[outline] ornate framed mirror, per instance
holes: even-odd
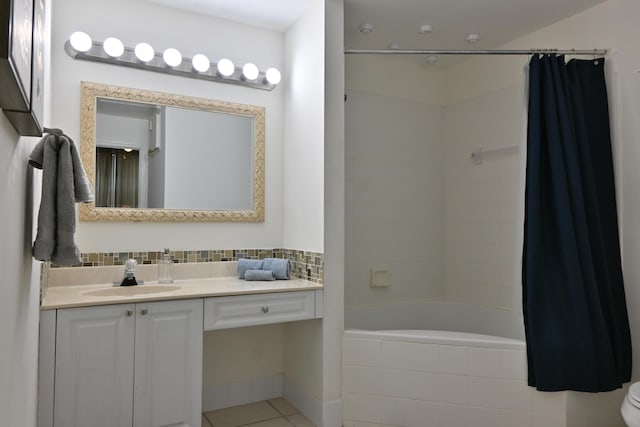
[[[80,221],[221,222],[264,222],[265,124],[265,111],[264,107],[144,90],[82,82],[81,87],[81,115],[80,150],[83,164],[96,193],[96,201],[80,205]]]

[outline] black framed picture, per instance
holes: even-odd
[[[0,5],[0,107],[20,136],[42,136],[42,122],[44,87],[44,51],[45,27],[44,23],[45,5],[45,0],[1,0]]]
[[[1,7],[0,16],[1,20],[0,47],[0,108],[9,110],[26,111],[30,109],[32,62],[33,18],[33,0],[11,0],[0,2]]]

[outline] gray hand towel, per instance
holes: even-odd
[[[290,262],[288,259],[272,258],[264,258],[263,261],[262,269],[267,270],[271,270],[276,279],[281,280],[285,280],[290,279]]]
[[[254,270],[262,270],[262,260],[257,260],[244,258],[240,258],[237,262],[237,271],[239,279],[245,279],[245,275],[246,271],[251,269]]]
[[[274,275],[273,275],[272,271],[268,270],[260,270],[250,269],[246,271],[244,277],[246,281],[274,281],[275,279]]]
[[[42,179],[42,195],[38,217],[38,224],[37,235],[33,245],[33,255],[35,259],[43,261],[51,261],[55,264],[63,266],[76,265],[82,263],[80,253],[74,241],[76,222],[75,202],[90,202],[94,200],[94,194],[83,167],[76,146],[72,139],[65,135],[46,135],[37,143],[29,157],[29,163],[34,167],[43,170]]]

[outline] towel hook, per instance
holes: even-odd
[[[44,127],[43,130],[44,133],[60,136],[61,136],[65,133],[60,129],[58,128],[50,128]]]

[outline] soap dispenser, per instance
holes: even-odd
[[[158,279],[158,283],[173,283],[172,271],[173,265],[173,261],[171,257],[169,248],[165,248],[163,253],[159,262]]]

